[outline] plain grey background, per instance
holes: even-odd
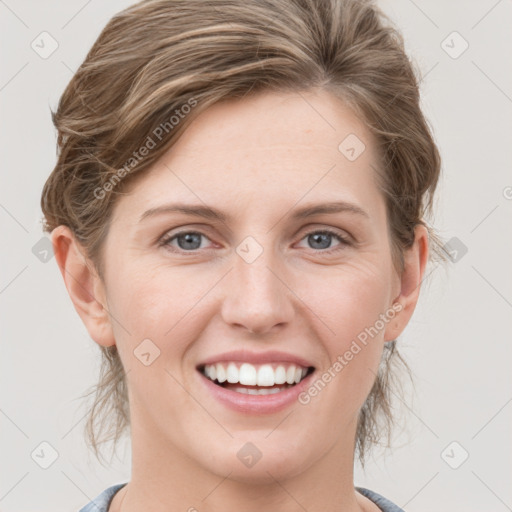
[[[397,437],[393,451],[375,451],[365,472],[356,465],[355,484],[375,490],[411,512],[512,511],[512,388],[511,384],[512,254],[512,69],[510,65],[512,6],[511,0],[452,1],[388,0],[379,3],[403,31],[408,51],[423,74],[422,89],[424,107],[443,157],[443,170],[433,222],[454,256],[445,268],[431,267],[414,317],[398,342],[415,375],[416,392],[402,404],[404,429]],[[133,1],[72,0],[68,1],[0,0],[1,64],[0,68],[1,158],[0,216],[3,242],[0,279],[1,331],[2,338],[0,416],[1,440],[0,511],[66,512],[79,509],[107,487],[130,479],[130,449],[127,441],[111,468],[102,468],[87,449],[82,436],[85,410],[78,397],[96,382],[100,350],[89,337],[69,299],[53,256],[45,252],[39,203],[42,186],[56,162],[56,135],[51,123],[50,107],[56,109],[57,100],[109,18]],[[51,55],[40,55],[46,51],[59,44]]]

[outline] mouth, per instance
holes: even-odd
[[[201,365],[196,368],[204,377],[220,387],[237,393],[251,395],[267,395],[279,393],[297,385],[314,372],[315,368],[311,366],[304,366],[287,362],[274,362],[262,364],[254,364],[236,361],[225,361]]]

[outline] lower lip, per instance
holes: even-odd
[[[309,385],[311,379],[315,372],[311,373],[299,383],[291,387],[277,393],[265,395],[252,395],[240,393],[223,387],[216,384],[206,377],[199,371],[198,372],[202,381],[206,387],[217,400],[231,409],[240,412],[248,414],[269,414],[278,412],[288,407],[293,403],[298,401],[298,397]]]

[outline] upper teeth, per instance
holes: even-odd
[[[228,363],[218,363],[210,365],[205,365],[203,372],[210,380],[216,380],[220,383],[227,381],[229,383],[239,383],[244,385],[271,386],[284,383],[293,384],[299,383],[306,374],[309,369],[291,364],[282,365],[284,364],[273,365],[269,364],[259,365],[254,365],[247,363],[241,363],[230,362]]]

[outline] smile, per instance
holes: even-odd
[[[200,377],[200,386],[213,401],[235,412],[250,415],[273,414],[298,404],[298,397],[310,384],[314,377],[315,367],[312,363],[311,356],[304,357],[282,351],[273,350],[262,352],[256,352],[244,349],[239,349],[219,354],[211,355],[207,357],[196,366],[197,373]]]
[[[256,395],[265,395],[278,393],[294,386],[299,383],[308,375],[313,371],[313,367],[304,367],[290,363],[268,363],[259,365],[255,364],[236,362],[232,361],[205,365],[199,368],[201,372],[207,379],[224,388],[238,393]]]

